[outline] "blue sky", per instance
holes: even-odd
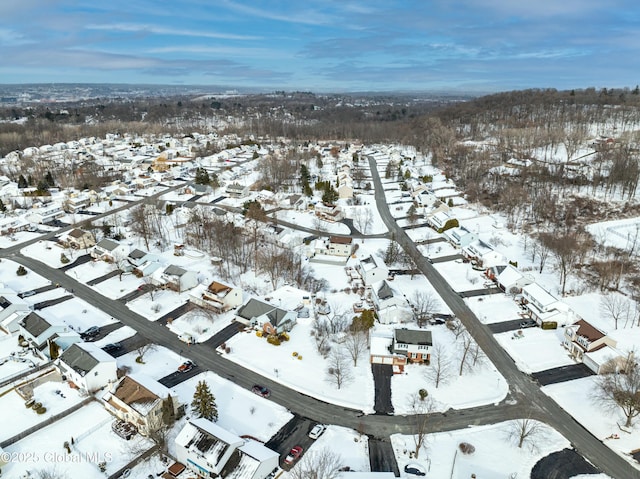
[[[0,5],[0,83],[136,83],[222,85],[226,87],[324,91],[353,91],[444,90],[483,92],[539,87],[569,88],[634,86],[640,82],[640,4],[633,0],[257,0],[1,0]]]

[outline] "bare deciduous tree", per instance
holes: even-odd
[[[436,345],[432,348],[430,366],[429,368],[425,370],[425,376],[434,381],[436,389],[441,384],[445,384],[450,380],[452,372],[452,363],[446,349],[442,343],[436,343]]]
[[[345,384],[353,379],[353,374],[347,358],[341,351],[335,349],[329,354],[327,373],[328,377],[328,381],[334,384],[339,389]]]
[[[368,336],[366,332],[357,330],[353,330],[348,332],[345,338],[344,347],[353,361],[353,366],[357,367],[358,359],[364,354],[368,347]]]
[[[614,320],[614,329],[618,329],[618,325],[620,321],[624,321],[624,327],[626,327],[629,321],[633,321],[635,310],[634,306],[632,305],[632,301],[620,294],[615,293],[611,293],[602,297],[600,306],[602,314],[607,318]]]
[[[426,439],[426,435],[428,431],[429,415],[434,409],[434,404],[432,399],[428,396],[423,399],[420,395],[416,393],[409,396],[408,400],[409,406],[410,421],[412,422],[413,428],[413,436],[415,448],[414,453],[415,458],[418,458],[420,451],[425,444]]]
[[[475,342],[472,336],[464,329],[464,333],[460,335],[461,341],[459,346],[460,352],[460,356],[459,373],[460,377],[466,369],[467,371],[473,364],[473,358],[474,352]]]
[[[529,446],[532,451],[537,450],[537,444],[541,441],[543,441],[546,435],[544,424],[530,418],[521,418],[523,419],[514,420],[509,422],[507,434],[510,441],[514,441],[517,445],[518,448],[522,448],[525,444]]]
[[[354,226],[363,234],[369,234],[373,221],[373,214],[370,207],[366,207],[362,208],[358,208],[354,211],[353,220]]]
[[[137,351],[138,355],[135,360],[139,362],[144,362],[144,357],[148,352],[156,350],[156,345],[152,343],[145,343],[147,344],[143,344],[136,348],[136,353]]]
[[[605,365],[603,373],[596,376],[595,383],[595,389],[593,393],[593,399],[607,408],[612,411],[621,410],[626,419],[625,423],[625,427],[631,427],[634,418],[640,415],[640,366],[635,358],[635,354],[632,350],[624,361],[611,361]]]
[[[416,290],[410,302],[411,302],[413,308],[414,318],[419,327],[424,327],[434,312],[438,304],[438,300],[431,291],[424,291]]]
[[[308,452],[302,458],[291,470],[288,474],[292,479],[337,479],[342,474],[339,470],[342,466],[342,458],[338,453],[331,449],[325,448],[318,450],[313,449]]]

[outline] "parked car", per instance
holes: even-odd
[[[24,298],[32,296],[36,294],[36,291],[30,290],[23,293],[22,292],[22,297]]]
[[[92,326],[86,330],[82,333],[81,334],[81,338],[85,340],[89,340],[93,339],[99,335],[100,331],[100,327],[96,326]]]
[[[195,367],[196,365],[195,363],[189,360],[187,360],[178,367],[178,371],[183,373],[189,371]]]
[[[406,464],[404,468],[404,472],[410,474],[418,476],[426,476],[426,473],[420,465],[412,463],[413,464]]]
[[[520,328],[523,329],[527,328],[536,327],[537,325],[536,321],[534,320],[526,320],[520,323]]]
[[[270,393],[269,389],[264,386],[258,385],[254,385],[252,388],[252,392],[264,398],[268,398],[270,397]]]
[[[178,339],[188,344],[194,344],[195,342],[195,340],[192,335],[187,333],[183,333],[178,336]]]
[[[109,353],[113,353],[122,350],[122,345],[118,342],[114,342],[116,343],[110,343],[106,345],[102,348],[105,352]]]
[[[308,435],[309,438],[314,439],[314,440],[318,438],[323,434],[326,429],[326,426],[322,424],[316,424],[311,430]]]
[[[290,465],[298,459],[302,453],[303,449],[302,447],[298,445],[299,446],[294,446],[284,460],[284,464]]]

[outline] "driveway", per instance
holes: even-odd
[[[505,293],[497,287],[490,287],[486,288],[479,289],[460,292],[458,294],[463,298],[475,297],[489,295],[494,294],[498,294]]]
[[[501,333],[521,329],[520,325],[524,320],[521,318],[512,320],[503,321],[496,323],[487,324],[487,326],[493,334]]]
[[[381,364],[371,364],[372,371],[374,379],[375,395],[374,409],[376,414],[393,414],[394,410],[391,398],[391,379],[393,375],[393,370],[391,365]]]
[[[563,366],[533,373],[531,376],[541,385],[543,386],[591,376],[596,374],[583,363]]]
[[[265,444],[266,447],[280,454],[280,465],[284,470],[289,470],[292,466],[284,465],[283,460],[294,446],[300,446],[304,449],[302,455],[305,454],[314,442],[314,440],[310,439],[307,435],[311,429],[316,423],[309,419],[295,414],[294,417],[286,424],[270,439]]]
[[[389,439],[380,439],[369,436],[368,443],[370,467],[371,471],[376,472],[393,472],[396,477],[400,476],[399,470],[393,449]]]
[[[601,472],[587,461],[573,449],[564,449],[564,450],[553,453],[543,458],[535,464],[531,472],[530,479],[570,479],[580,474],[598,474]]]
[[[240,323],[236,322],[232,322],[224,328],[216,333],[210,338],[202,343],[215,349],[216,348],[230,339],[243,329],[244,329],[244,325]]]

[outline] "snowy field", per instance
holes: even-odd
[[[33,272],[27,268],[27,274],[23,276],[19,276],[16,274],[19,264],[13,261],[5,259],[0,259],[0,278],[2,278],[2,282],[6,287],[10,288],[16,292],[23,292],[48,285],[52,282]]]
[[[522,336],[518,335],[513,331],[493,335],[498,342],[512,358],[520,370],[526,373],[531,373],[561,366],[576,364],[570,357],[567,350],[562,345],[562,340],[564,329],[550,330],[543,330],[539,328],[529,328],[521,330]]]
[[[126,303],[129,309],[151,321],[155,321],[184,304],[188,301],[188,295],[184,293],[181,294],[171,290],[162,290],[151,293],[147,293],[133,300]]]
[[[121,275],[117,275],[104,281],[98,283],[92,286],[93,289],[102,295],[110,299],[117,299],[135,290],[140,286],[144,284],[144,281],[132,274],[125,274]]]
[[[597,242],[605,246],[610,246],[622,249],[628,251],[633,251],[637,253],[640,246],[640,217],[634,217],[620,220],[616,220],[594,223],[587,226],[587,231],[589,231]]]
[[[543,435],[537,443],[537,449],[533,450],[525,444],[521,449],[508,438],[509,421],[487,426],[476,426],[461,430],[426,435],[426,443],[417,459],[409,457],[409,452],[415,449],[413,437],[395,434],[390,437],[401,472],[406,464],[416,463],[428,471],[427,478],[471,478],[473,473],[477,478],[523,478],[530,477],[530,472],[536,462],[550,453],[571,447],[569,442],[555,430],[543,424]],[[461,454],[458,447],[463,441],[475,446],[475,452],[469,455]],[[406,475],[403,477],[415,477]]]
[[[625,419],[618,408],[615,412],[604,411],[600,402],[593,400],[594,383],[595,377],[589,377],[541,387],[542,391],[553,399],[582,425],[597,438],[632,464],[634,468],[639,469],[640,465],[627,455],[632,451],[640,448],[640,427],[637,418],[630,432],[624,432],[618,425],[624,425]],[[619,439],[609,438],[613,434],[617,434]]]
[[[32,350],[26,350],[18,345],[17,337],[0,333],[0,381],[5,378],[21,373],[37,365],[44,363],[45,359],[42,356],[33,354]]]
[[[467,305],[476,316],[481,323],[488,324],[520,319],[521,309],[511,297],[504,294],[492,294],[477,297],[467,298],[464,300]]]
[[[273,216],[279,220],[294,223],[300,226],[333,234],[349,234],[350,230],[345,224],[338,222],[331,222],[323,220],[318,217],[311,211],[279,210]]]
[[[442,235],[433,230],[433,228],[426,226],[422,227],[409,229],[405,231],[411,240],[415,242],[419,242],[442,236]]]
[[[171,323],[167,325],[171,331],[178,335],[186,333],[191,335],[197,342],[204,342],[210,338],[219,331],[230,324],[233,320],[235,316],[233,310],[219,315],[203,309],[195,309],[173,319]]]
[[[58,323],[69,325],[71,329],[80,332],[84,331],[90,327],[95,326],[104,326],[118,321],[101,310],[74,296],[73,298],[58,304],[47,307],[40,312],[42,316],[49,319],[56,319]]]
[[[460,292],[480,289],[484,288],[484,284],[487,280],[482,271],[473,270],[470,264],[454,261],[449,261],[440,263],[434,263],[434,267],[443,277],[455,292]]]

